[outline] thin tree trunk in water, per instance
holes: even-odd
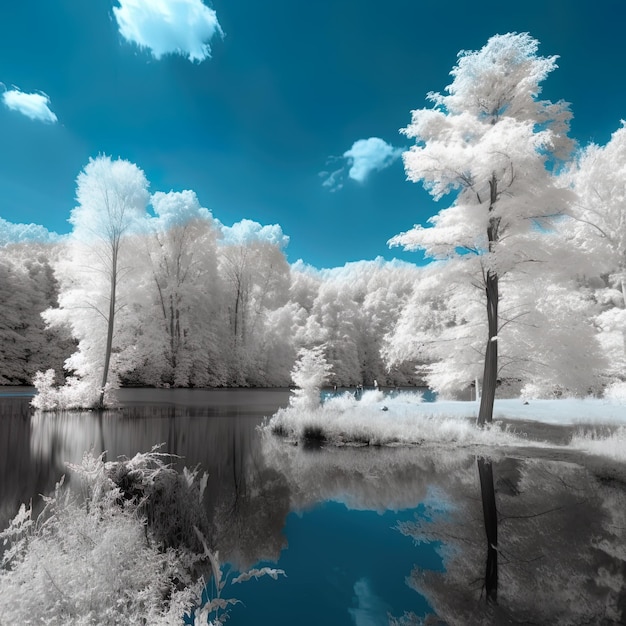
[[[492,462],[483,458],[478,458],[477,461],[480,481],[484,520],[487,543],[487,556],[485,574],[485,584],[486,600],[488,604],[497,604],[498,580],[498,525]]]
[[[498,347],[497,343],[498,323],[499,281],[497,272],[489,266],[485,275],[486,302],[488,321],[488,336],[485,356],[483,378],[483,387],[477,423],[481,426],[492,421],[497,378],[498,360]],[[498,240],[499,219],[491,216],[487,230],[490,256],[495,250],[495,244]],[[497,198],[497,183],[494,176],[490,182],[491,200],[489,211],[492,214]]]
[[[110,292],[110,301],[108,321],[107,334],[103,372],[100,395],[98,403],[99,408],[104,408],[105,389],[108,379],[108,375],[112,348],[112,344],[114,328],[116,297],[117,275],[117,252],[118,254],[117,244],[114,243],[112,253],[112,262]]]

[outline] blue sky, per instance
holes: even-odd
[[[74,203],[76,177],[90,157],[103,153],[132,160],[144,170],[154,191],[192,189],[219,220],[228,225],[245,218],[265,224],[279,223],[291,240],[286,250],[291,263],[300,258],[321,268],[379,256],[418,260],[416,255],[387,249],[386,240],[441,209],[418,185],[406,181],[398,149],[410,144],[397,130],[410,122],[410,110],[426,106],[425,93],[445,89],[459,49],[479,49],[494,33],[528,32],[541,42],[541,55],[560,55],[559,67],[544,84],[544,97],[571,101],[574,115],[572,134],[582,145],[592,140],[603,144],[626,116],[626,39],[623,35],[626,5],[622,0],[527,0],[518,3],[423,0],[320,0],[314,3],[291,0],[216,0],[203,8],[198,0],[18,0],[0,3],[0,83],[0,217],[12,222],[37,223],[61,233],[71,230],[67,220]],[[190,27],[170,30],[156,19],[140,22],[146,5],[178,15],[185,10]],[[187,49],[186,56],[163,53],[176,43]],[[211,45],[211,57],[200,60],[207,52],[202,43]],[[133,39],[151,45],[142,48]]]

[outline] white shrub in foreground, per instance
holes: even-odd
[[[107,476],[103,459],[86,455],[81,466],[76,468],[87,486],[87,498],[79,498],[69,489],[64,489],[60,481],[53,497],[45,497],[45,510],[33,520],[31,508],[22,507],[7,529],[0,534],[5,547],[0,574],[0,613],[3,623],[12,624],[43,623],[51,625],[128,624],[174,625],[183,623],[183,616],[200,597],[202,586],[191,582],[189,574],[195,558],[181,549],[161,549],[151,536],[135,505],[121,497],[121,493]]]
[[[0,624],[47,624],[52,626],[127,625],[173,626],[184,624],[184,616],[195,610],[193,626],[220,625],[228,619],[229,607],[238,602],[235,598],[223,599],[222,593],[227,581],[220,567],[217,553],[210,550],[198,526],[204,527],[206,520],[202,500],[207,481],[207,474],[198,479],[198,471],[184,469],[182,475],[170,467],[156,447],[149,453],[140,453],[131,459],[108,463],[86,452],[81,465],[67,465],[80,479],[82,489],[74,490],[63,486],[63,478],[57,485],[53,496],[44,498],[44,511],[33,519],[32,508],[22,505],[17,515],[0,535],[4,550],[0,552]],[[275,579],[285,572],[270,568],[252,569],[229,582],[236,583],[267,575]],[[202,601],[212,574],[213,590],[204,606]]]

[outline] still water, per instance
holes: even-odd
[[[65,462],[79,462],[85,450],[106,451],[109,460],[147,450],[163,442],[162,451],[177,455],[179,466],[200,466],[210,474],[205,500],[211,522],[211,543],[235,573],[261,563],[285,569],[287,578],[251,580],[231,590],[242,602],[231,611],[230,624],[315,624],[368,626],[391,623],[419,624],[427,614],[435,615],[432,624],[626,624],[626,493],[622,468],[575,457],[561,450],[485,450],[450,448],[325,448],[310,450],[258,435],[257,425],[289,401],[287,390],[122,390],[120,410],[103,413],[38,414],[29,409],[29,389],[5,388],[0,391],[0,526],[4,526],[22,503],[50,491],[65,469]]]

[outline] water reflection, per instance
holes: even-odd
[[[497,603],[498,583],[498,523],[493,474],[492,462],[480,456],[477,460],[485,531],[487,542],[487,553],[484,583],[485,595],[487,603]]]
[[[255,425],[288,401],[288,392],[260,391],[126,390],[122,410],[104,413],[33,414],[26,398],[4,396],[0,401],[0,525],[4,525],[20,503],[52,489],[67,461],[78,462],[85,450],[108,451],[108,459],[150,449],[155,443],[166,442],[163,451],[182,456],[179,465],[200,466],[210,474],[206,501],[212,525],[211,544],[219,548],[221,557],[239,570],[268,560],[287,570],[287,581],[255,581],[240,588],[248,609],[233,614],[233,625],[254,615],[276,615],[276,605],[291,605],[296,616],[307,612],[313,624],[321,615],[315,611],[322,597],[329,597],[324,623],[380,623],[388,610],[399,619],[404,609],[416,612],[415,624],[431,613],[443,624],[621,624],[626,620],[626,501],[624,484],[583,466],[586,460],[562,452],[525,450],[502,453],[484,450],[420,446],[415,448],[328,448],[306,450],[272,437],[259,438]],[[258,599],[247,598],[248,589],[261,589]]]
[[[426,449],[323,449],[315,453],[281,445],[272,440],[265,443],[268,457],[286,477],[290,489],[292,509],[307,511],[323,500],[341,502],[352,509],[400,510],[420,504],[410,521],[399,520],[398,528],[420,546],[435,545],[443,559],[443,572],[417,561],[409,578],[409,584],[431,605],[432,623],[463,624],[622,624],[626,622],[626,500],[624,484],[581,466],[585,459],[573,457],[561,461],[533,458],[532,450],[512,457],[486,450],[477,455],[464,450]],[[403,623],[420,623],[425,616],[405,616]]]
[[[289,505],[289,497],[283,477],[265,464],[257,443],[257,426],[265,415],[269,415],[288,402],[288,392],[281,390],[143,390],[123,390],[121,409],[107,412],[69,412],[53,414],[31,411],[27,398],[1,398],[0,440],[2,455],[0,461],[0,500],[2,504],[0,526],[4,527],[21,503],[51,491],[59,477],[66,472],[66,462],[79,463],[85,451],[93,450],[96,455],[106,451],[109,460],[149,450],[156,444],[165,443],[160,451],[179,456],[177,466],[200,467],[209,473],[205,502],[213,527],[211,543],[230,555],[232,561],[244,569],[261,558],[277,559],[284,542],[282,529]],[[253,514],[256,522],[252,528],[247,521]]]
[[[446,495],[453,504],[443,516],[436,510],[428,517],[401,526],[402,531],[419,541],[443,541],[445,574],[414,568],[409,584],[429,600],[438,619],[449,624],[623,624],[626,617],[626,593],[623,586],[626,569],[626,501],[623,484],[599,479],[579,465],[545,460],[478,457],[476,464],[477,479],[469,471],[451,477]],[[469,491],[470,482],[480,486]]]

